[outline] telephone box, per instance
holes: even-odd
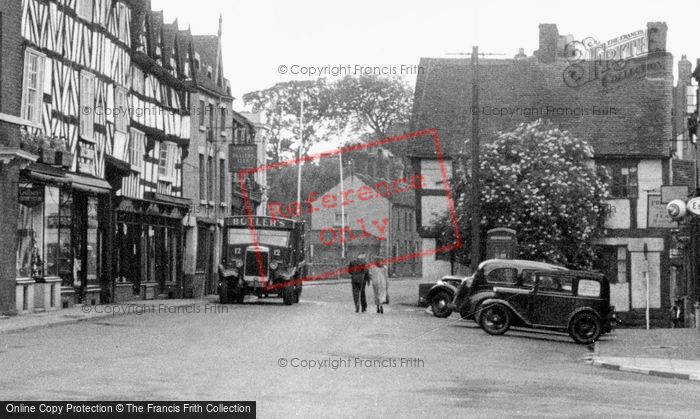
[[[518,255],[518,247],[516,235],[516,230],[501,227],[492,229],[487,232],[486,248],[487,252],[487,259],[515,259]]]

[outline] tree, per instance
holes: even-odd
[[[252,112],[262,112],[270,129],[270,138],[268,144],[268,156],[273,162],[277,162],[296,157],[299,140],[301,97],[304,96],[304,110],[303,117],[304,129],[302,155],[306,154],[311,146],[322,138],[321,134],[330,114],[329,106],[332,101],[328,100],[328,86],[323,78],[310,81],[293,81],[278,83],[270,88],[248,93],[243,96],[244,104],[250,108]]]
[[[604,200],[607,195],[608,174],[603,168],[596,168],[593,163],[593,149],[587,142],[576,138],[546,121],[538,120],[530,123],[521,123],[513,132],[500,133],[495,141],[484,146],[480,162],[482,231],[497,227],[509,227],[516,230],[520,257],[532,260],[541,260],[577,268],[590,268],[595,259],[595,250],[592,240],[602,234],[606,214]],[[469,163],[467,159],[457,161],[457,170],[452,183],[460,232],[465,239],[464,246],[457,255],[460,261],[467,262],[469,258],[470,202],[469,195],[471,178],[468,171]],[[453,237],[452,226],[447,217],[442,217],[434,227],[441,240],[449,242]]]
[[[350,122],[355,131],[360,134],[370,133],[378,139],[390,136],[393,128],[406,125],[410,118],[413,92],[411,88],[399,77],[385,77],[374,75],[363,75],[356,77],[348,75],[334,83],[331,87],[331,94],[329,98],[335,102],[328,108],[333,111],[336,118]]]

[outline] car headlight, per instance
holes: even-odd
[[[243,265],[243,261],[239,259],[235,260],[235,263],[236,267],[241,268]]]
[[[277,269],[279,265],[278,262],[271,262],[270,265],[270,269],[275,270]]]

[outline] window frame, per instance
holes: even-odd
[[[79,135],[84,140],[94,143],[94,116],[95,86],[95,75],[88,71],[82,70],[80,73],[80,82],[79,103],[80,107],[79,128]],[[89,85],[89,89],[85,88]],[[89,98],[85,97],[89,94]],[[84,103],[87,101],[89,102],[88,104]]]
[[[206,190],[206,157],[204,153],[199,153],[199,195],[200,203],[206,203],[207,199]]]
[[[75,11],[77,16],[89,22],[93,22],[94,8],[94,4],[93,0],[76,0]],[[88,8],[89,10],[89,16],[85,14]]]
[[[164,141],[160,144],[158,160],[158,180],[163,182],[174,183],[174,161],[176,144],[168,141]],[[163,158],[163,150],[166,150],[165,158]]]
[[[219,158],[219,196],[220,204],[226,204],[227,188],[226,160],[223,158]]]
[[[114,93],[115,111],[118,110],[115,114],[114,122],[115,130],[116,131],[124,133],[127,133],[129,128],[129,122],[128,93],[126,89],[122,87],[117,86]],[[123,103],[118,99],[119,97],[123,97]]]
[[[513,285],[513,286],[518,284],[519,277],[519,273],[517,268],[504,266],[490,270],[484,277],[485,281],[489,284],[496,284]],[[491,280],[491,275],[498,271],[504,271],[502,270],[514,271],[514,278],[512,282],[507,282],[501,281]]]
[[[46,55],[31,48],[26,48],[24,56],[22,92],[21,111],[21,117],[32,124],[37,125],[41,124],[44,83]],[[34,115],[28,115],[30,105],[28,97],[29,95],[29,71],[30,59],[34,57],[37,59],[36,80],[36,95],[31,105],[35,110]]]
[[[139,171],[140,172],[143,165],[143,153],[145,142],[145,133],[135,128],[129,128],[129,162],[133,170]],[[138,150],[133,147],[138,145]]]
[[[611,180],[608,191],[611,199],[635,199],[639,197],[639,174],[637,161],[609,161],[601,163],[610,174]],[[625,177],[625,183],[621,182],[623,177]]]

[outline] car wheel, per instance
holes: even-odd
[[[282,293],[283,301],[285,305],[292,305],[294,302],[295,297],[294,296],[294,288],[292,287],[285,287]]]
[[[601,334],[602,329],[600,320],[593,313],[583,312],[574,316],[569,325],[568,332],[573,340],[580,344],[589,344],[598,339]]]
[[[511,327],[511,313],[509,308],[501,304],[495,304],[490,304],[482,310],[479,319],[479,323],[482,329],[492,335],[502,335]]]
[[[440,318],[445,318],[451,316],[452,310],[447,307],[448,303],[452,300],[450,294],[446,291],[438,291],[431,299],[431,308],[434,316]]]

